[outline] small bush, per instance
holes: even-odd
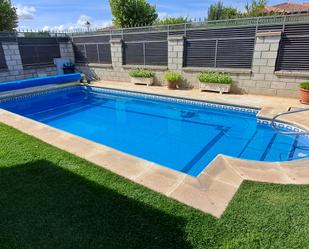
[[[214,72],[203,72],[199,74],[198,79],[201,83],[215,83],[226,84],[230,84],[232,83],[232,79],[230,75],[231,74],[226,73]]]
[[[165,76],[164,76],[167,81],[172,82],[176,82],[180,80],[181,80],[181,74],[177,72],[169,71],[165,73]]]
[[[307,90],[309,90],[309,82],[304,82],[300,84],[300,88]]]
[[[131,70],[129,73],[129,74],[131,77],[140,78],[151,78],[155,76],[155,73],[153,71],[145,69],[134,69],[136,70]]]

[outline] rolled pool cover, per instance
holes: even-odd
[[[51,76],[47,76],[22,80],[0,83],[0,92],[10,91],[15,90],[32,87],[47,85],[52,84],[60,84],[73,82],[80,81],[81,77],[81,73],[74,73],[72,74],[66,74]]]

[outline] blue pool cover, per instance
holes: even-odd
[[[257,122],[257,110],[199,102],[185,101],[163,97],[88,87],[77,86],[44,93],[0,102],[0,107],[57,128],[136,156],[191,175],[196,177],[218,154],[222,154],[238,158],[262,161],[287,161],[309,157],[309,138],[301,135],[284,135],[276,133],[270,125]]]
[[[73,74],[65,74],[52,76],[48,76],[36,78],[27,79],[23,80],[15,81],[10,82],[0,83],[0,92],[10,91],[32,87],[47,85],[52,84],[59,84],[72,82],[81,80],[81,77],[80,73],[75,73]]]

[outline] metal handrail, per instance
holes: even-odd
[[[278,133],[286,135],[308,135],[309,133],[309,131],[293,132],[284,132],[279,130],[275,123],[277,118],[281,116],[290,114],[302,112],[307,111],[309,111],[309,108],[305,108],[305,109],[296,110],[280,113],[274,116],[271,121],[271,125],[274,130]]]

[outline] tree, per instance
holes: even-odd
[[[209,7],[208,14],[208,20],[217,20],[230,19],[237,18],[241,17],[241,14],[239,10],[235,8],[231,7],[225,7],[221,1],[219,1],[215,4],[213,4]]]
[[[16,8],[12,6],[10,1],[8,0],[0,0],[0,31],[13,31],[17,26],[17,22],[18,18],[16,12]]]
[[[164,25],[175,24],[179,24],[191,22],[191,20],[186,17],[165,17],[167,18],[157,19],[155,23],[157,25]]]
[[[158,16],[156,12],[156,8],[154,5],[150,5],[146,0],[109,0],[114,24],[118,27],[125,27],[129,26],[130,27],[137,26],[152,25]]]
[[[267,3],[266,0],[252,0],[251,4],[249,4],[247,3],[245,7],[246,13],[245,11],[244,16],[249,17],[255,17],[260,16],[262,15],[262,11]]]

